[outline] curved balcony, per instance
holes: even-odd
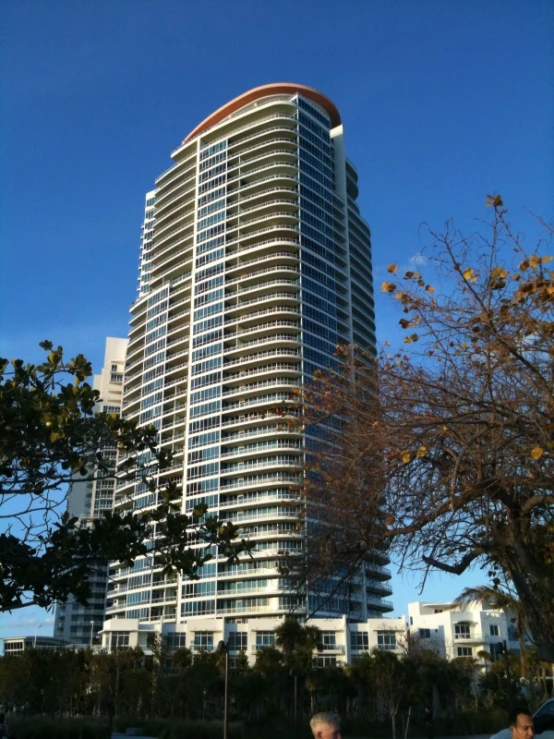
[[[302,442],[296,439],[274,439],[272,440],[259,442],[232,448],[227,451],[222,451],[221,456],[222,461],[234,458],[238,456],[246,458],[254,457],[261,454],[265,454],[269,451],[282,450],[297,453],[303,453],[304,449]]]
[[[155,217],[155,232],[162,231],[169,224],[179,218],[189,214],[194,216],[195,202],[195,193],[196,175],[194,173],[187,183],[181,183],[174,197],[166,203],[161,205],[156,204]],[[180,211],[184,211],[180,217],[178,215]]]
[[[245,379],[259,377],[265,377],[267,382],[271,381],[274,375],[281,376],[280,379],[290,385],[300,387],[302,386],[300,376],[302,371],[299,363],[287,363],[279,362],[277,363],[256,367],[233,374],[225,374],[223,378],[223,384],[224,388],[223,395],[233,395],[235,391],[240,393]],[[284,372],[289,373],[285,376],[281,375]]]
[[[229,156],[235,155],[236,152],[241,150],[241,147],[256,139],[264,139],[268,136],[274,137],[280,133],[289,133],[293,135],[295,140],[297,135],[296,121],[294,126],[287,125],[283,122],[275,126],[267,126],[247,136],[241,137],[235,137],[234,135],[229,139],[228,148]],[[249,126],[243,130],[250,130]]]
[[[234,340],[246,336],[255,334],[266,335],[270,333],[273,329],[281,327],[292,328],[296,329],[297,334],[300,330],[300,323],[296,320],[289,320],[283,319],[262,323],[238,330],[234,332],[225,334],[224,339],[225,341]]]
[[[253,141],[241,148],[237,147],[233,151],[229,151],[229,155],[227,160],[228,166],[228,171],[232,171],[235,167],[247,164],[251,161],[260,159],[255,152],[262,152],[269,147],[272,150],[267,153],[278,156],[282,154],[287,155],[293,155],[297,158],[298,146],[297,134],[293,131],[290,136],[275,136],[267,139],[261,138],[257,141]]]
[[[296,315],[300,315],[301,313],[300,309],[289,305],[283,305],[258,311],[247,312],[243,315],[231,317],[229,316],[225,316],[225,328],[238,324],[245,323],[263,317],[274,315],[279,315],[286,313]]]
[[[247,472],[273,468],[299,470],[303,469],[303,457],[294,455],[279,455],[263,459],[253,459],[222,465],[220,472],[221,475],[235,476],[238,472]]]
[[[271,293],[276,288],[289,287],[287,286],[299,288],[300,286],[299,278],[292,279],[280,278],[282,279],[270,280],[242,287],[238,287],[237,291],[226,293],[225,299],[227,300],[234,296],[241,297],[250,293],[262,292]],[[277,272],[282,270],[274,270]]]
[[[226,433],[222,436],[221,445],[223,446],[228,443],[238,441],[242,443],[245,441],[254,439],[261,436],[268,438],[279,438],[283,435],[289,436],[293,435],[301,437],[303,432],[300,429],[285,423],[276,423],[256,428],[245,429],[244,431]]]
[[[279,186],[269,187],[246,196],[241,197],[236,200],[232,200],[228,205],[228,209],[236,207],[240,208],[240,213],[248,212],[263,206],[268,202],[273,202],[279,195],[285,194],[288,196],[285,200],[281,198],[284,202],[298,204],[299,189],[297,185],[293,187],[283,184]],[[253,205],[248,205],[254,202],[261,199],[261,206]],[[270,177],[268,180],[275,179]],[[271,197],[270,201],[266,199]],[[243,206],[247,204],[246,208]]]
[[[281,161],[279,162],[274,162],[263,165],[249,171],[248,177],[237,176],[227,181],[227,188],[228,197],[231,197],[240,191],[242,197],[246,191],[253,194],[253,189],[263,187],[270,181],[281,181],[288,186],[291,186],[298,181],[298,167],[295,163],[288,161]]]
[[[299,346],[301,342],[299,334],[288,334],[283,333],[274,335],[262,337],[249,341],[238,343],[234,346],[229,346],[226,339],[224,350],[225,357],[239,353],[244,353],[248,354],[251,349],[272,343],[276,343],[285,348],[293,346]]]
[[[253,233],[252,228],[254,228],[256,233],[259,232],[257,225],[263,223],[270,224],[277,228],[298,230],[295,224],[299,222],[298,208],[292,208],[289,210],[278,210],[268,212],[256,217],[247,218],[243,216],[237,216],[233,218],[228,218],[227,225],[228,243],[232,243],[235,239],[234,231],[239,231],[238,236],[243,238]]]
[[[272,159],[276,160],[280,164],[293,165],[297,170],[298,166],[298,148],[296,142],[286,140],[276,145],[271,144],[270,150],[263,150],[269,148],[263,143],[258,146],[254,145],[250,150],[260,152],[249,157],[243,155],[234,157],[228,160],[227,172],[230,181],[236,176],[248,175],[252,172],[257,171],[258,167]]]
[[[283,502],[303,503],[300,495],[289,491],[288,488],[284,489],[268,490],[262,492],[240,493],[231,498],[227,497],[220,504],[219,509],[244,508],[268,503]]]
[[[269,293],[250,300],[241,300],[234,303],[226,303],[226,315],[235,315],[239,312],[238,320],[240,320],[244,314],[244,309],[255,305],[280,302],[287,300],[291,307],[297,306],[300,301],[299,286],[296,281],[292,281],[296,289],[292,291],[286,292],[282,291]],[[235,294],[228,296],[229,301],[234,297],[239,297]]]
[[[301,381],[290,377],[281,377],[245,385],[239,385],[223,391],[223,398],[232,397],[236,395],[244,396],[250,394],[255,394],[262,389],[280,387],[285,387],[293,389],[303,386],[302,385]]]
[[[280,251],[273,252],[257,258],[243,261],[237,260],[235,264],[231,264],[229,259],[227,262],[226,273],[228,276],[240,274],[240,277],[232,278],[225,283],[228,285],[246,278],[253,277],[261,272],[254,269],[257,265],[269,265],[266,269],[286,269],[292,266],[298,270],[300,256],[298,251]]]
[[[242,365],[257,364],[261,366],[268,358],[280,358],[285,356],[300,359],[300,351],[296,349],[277,348],[272,350],[261,352],[257,352],[234,359],[228,359],[224,358],[224,362],[223,367],[224,371],[233,366]]]
[[[277,392],[251,398],[233,403],[224,404],[221,410],[222,414],[232,412],[238,409],[244,409],[264,405],[271,406],[277,404],[299,404],[299,397],[292,391],[289,392]]]
[[[248,540],[280,536],[295,538],[304,537],[303,533],[298,531],[296,525],[291,523],[287,524],[264,525],[251,527],[240,528],[236,534],[240,537],[244,537],[248,542]]]
[[[273,420],[277,421],[290,420],[296,419],[300,417],[300,413],[294,411],[294,409],[287,408],[285,409],[277,409],[277,411],[266,411],[262,413],[251,413],[232,417],[227,420],[222,421],[221,428],[234,428],[242,426],[251,427],[266,423]]]

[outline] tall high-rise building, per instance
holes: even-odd
[[[92,597],[86,606],[79,604],[71,596],[67,602],[56,605],[54,631],[56,637],[81,646],[93,645],[104,619],[107,584],[107,561],[98,561],[91,576]],[[94,376],[93,387],[100,392],[100,399],[96,408],[96,412],[121,413],[124,368],[127,343],[126,339],[107,337],[105,347],[104,365],[100,374]],[[112,509],[114,504],[115,477],[107,477],[103,479],[87,481],[75,481],[71,486],[67,500],[67,509],[70,514],[79,518],[81,525],[85,526],[92,520],[99,517],[103,511]],[[115,474],[116,457],[117,449],[102,449],[105,462],[110,461]]]
[[[374,349],[375,337],[370,232],[358,209],[358,174],[346,158],[343,128],[338,110],[330,100],[313,89],[297,84],[270,84],[253,89],[231,101],[201,122],[172,154],[173,165],[157,178],[154,191],[148,193],[141,243],[138,291],[131,313],[123,402],[124,416],[158,426],[162,445],[173,451],[173,466],[162,473],[152,470],[160,486],[173,479],[183,486],[182,509],[190,513],[199,503],[240,527],[240,535],[255,543],[252,557],[233,565],[216,556],[200,570],[200,580],[164,577],[151,559],[137,560],[132,568],[113,566],[106,615],[116,633],[119,618],[178,625],[208,618],[274,618],[294,611],[300,617],[316,610],[319,616],[364,621],[393,609],[383,596],[391,593],[386,556],[376,553],[360,576],[355,590],[337,595],[300,597],[292,593],[276,567],[281,553],[301,554],[310,543],[305,530],[297,524],[305,451],[311,440],[289,420],[298,414],[298,391],[317,369],[334,365],[336,345],[352,343]],[[116,505],[142,510],[155,506],[158,499],[143,482],[119,485]]]

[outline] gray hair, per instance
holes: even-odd
[[[334,712],[321,712],[316,714],[311,718],[310,723],[311,730],[315,736],[320,726],[333,727],[340,729],[340,718],[338,714]]]

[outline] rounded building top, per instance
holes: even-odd
[[[218,109],[206,118],[191,131],[184,140],[183,144],[187,143],[241,108],[261,98],[273,95],[288,94],[292,95],[298,93],[318,104],[328,113],[333,127],[340,125],[341,121],[339,111],[331,100],[313,88],[304,85],[291,83],[271,83],[254,88],[238,96]]]

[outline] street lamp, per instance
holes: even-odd
[[[95,623],[92,619],[90,622],[90,641],[89,645],[91,650],[92,650],[93,642],[93,633],[94,623]]]
[[[228,646],[224,640],[219,641],[216,652],[220,654],[225,653],[225,668],[224,691],[224,708],[223,731],[223,739],[228,739],[228,679],[229,657]]]
[[[115,683],[117,679],[117,667],[111,659],[107,669],[109,678],[108,715],[108,730],[107,735],[108,739],[111,739],[113,731],[114,716],[115,710]]]
[[[297,699],[298,695],[297,686],[298,676],[296,667],[292,667],[289,672],[290,675],[293,676],[294,680],[294,720],[295,726],[297,723]]]
[[[36,649],[37,643],[37,631],[40,627],[41,629],[41,624],[36,624],[35,627],[34,639],[33,648]]]

